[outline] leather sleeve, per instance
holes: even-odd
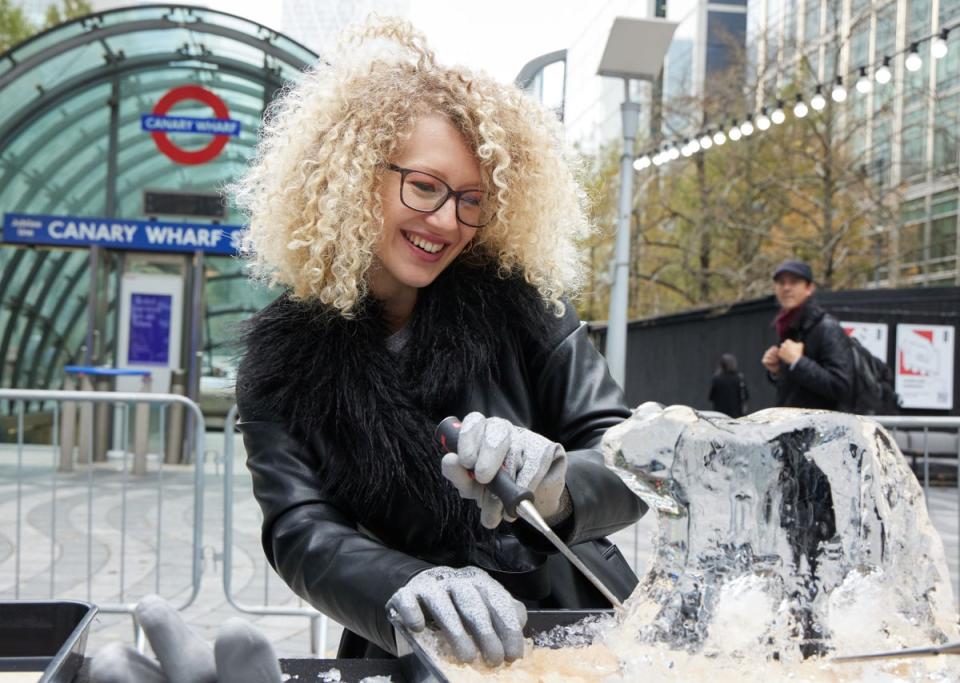
[[[568,455],[566,482],[573,506],[573,515],[555,529],[569,545],[607,536],[632,524],[645,514],[647,507],[604,463],[600,443],[604,432],[631,416],[620,388],[609,374],[606,362],[588,337],[586,325],[581,323],[569,305],[565,315],[557,321],[554,333],[530,360],[531,377],[540,415],[546,416],[541,433],[564,446]],[[523,540],[545,550],[553,549],[537,533],[518,530]]]
[[[851,349],[845,333],[837,322],[826,316],[819,325],[817,330],[821,337],[820,349],[816,359],[804,355],[797,362],[793,368],[788,371],[793,382],[804,389],[835,403],[841,408],[846,405],[851,394],[853,371],[853,361]]]
[[[252,475],[254,492],[263,512],[262,542],[268,560],[283,580],[303,599],[347,628],[389,652],[396,653],[393,629],[386,617],[385,604],[390,597],[414,575],[433,566],[406,554],[386,547],[358,529],[355,522],[324,499],[316,484],[316,476],[302,445],[293,438],[281,422],[257,420],[240,422],[247,454],[247,465]]]

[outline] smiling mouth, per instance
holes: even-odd
[[[431,242],[417,235],[405,232],[401,232],[406,240],[421,250],[431,254],[435,254],[442,250],[446,245],[442,243],[437,243]]]

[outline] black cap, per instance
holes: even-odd
[[[778,265],[773,274],[773,279],[776,279],[781,273],[788,272],[798,276],[804,279],[809,283],[814,281],[811,267],[805,262],[797,260],[787,260]]]

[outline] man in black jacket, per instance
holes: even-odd
[[[780,343],[770,346],[762,357],[762,362],[777,390],[777,406],[837,410],[848,410],[853,382],[853,358],[848,340],[838,321],[813,302],[812,297],[816,289],[811,268],[806,262],[789,260],[780,264],[773,273],[774,291],[781,308],[774,322]]]

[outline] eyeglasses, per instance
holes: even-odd
[[[467,226],[477,228],[484,227],[493,217],[493,203],[486,192],[474,189],[455,191],[444,181],[432,175],[419,171],[388,164],[389,169],[401,174],[400,198],[403,205],[413,210],[424,213],[432,213],[440,209],[452,195],[455,199],[455,208],[457,220]]]

